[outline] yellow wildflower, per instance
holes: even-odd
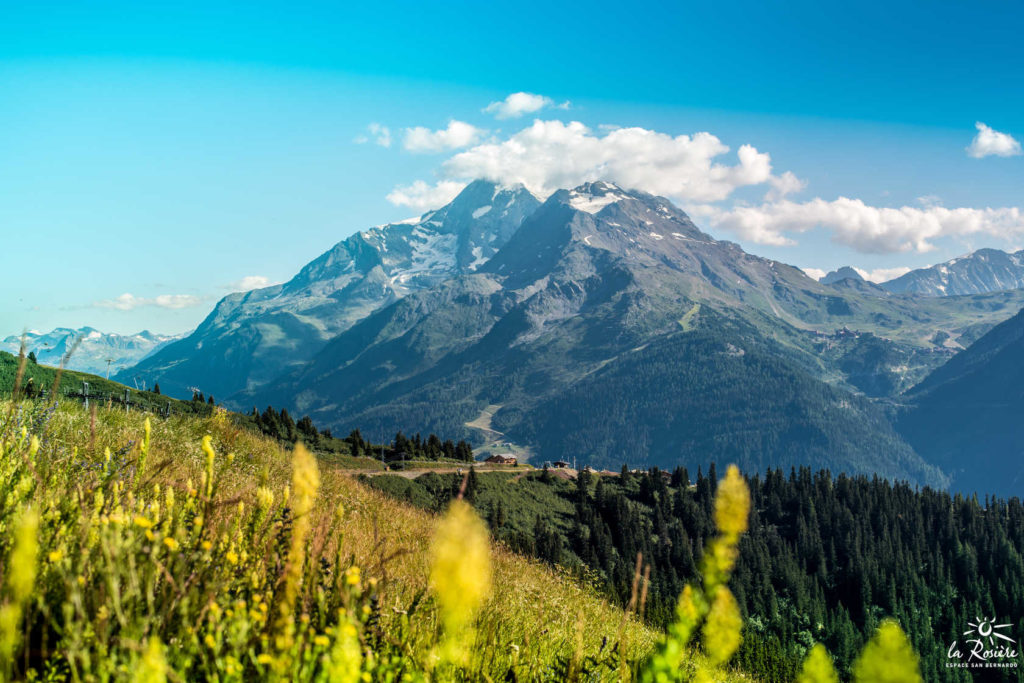
[[[264,486],[257,487],[256,494],[258,507],[262,510],[266,511],[273,505],[274,499],[274,494],[272,490]]]
[[[350,566],[345,572],[345,580],[348,585],[358,585],[360,582],[360,570],[358,566]]]
[[[731,536],[737,536],[747,530],[750,501],[750,495],[749,490],[738,469],[735,465],[729,465],[726,475],[719,484],[715,499],[715,520],[719,530],[724,534]]]
[[[921,683],[923,680],[919,672],[918,657],[898,623],[890,619],[883,621],[872,638],[862,651],[853,668],[854,683]]]
[[[143,529],[149,529],[154,526],[154,522],[146,517],[142,516],[135,516],[133,521],[135,525]]]
[[[168,667],[165,659],[163,647],[158,638],[150,638],[139,664],[135,669],[132,679],[134,683],[164,683],[167,678]]]
[[[291,620],[296,599],[299,593],[305,559],[305,550],[306,538],[311,526],[311,516],[315,497],[321,481],[315,458],[302,444],[297,443],[293,452],[293,478],[294,498],[292,505],[294,520],[289,551],[284,580],[284,595],[280,605],[279,622],[279,646],[286,648],[291,644],[293,624]]]
[[[437,528],[431,545],[432,557],[430,584],[440,603],[443,622],[448,633],[452,634],[467,626],[489,592],[491,579],[490,545],[487,530],[472,508],[465,501],[455,500]]]
[[[171,537],[167,537],[163,539],[164,545],[171,551],[177,551],[179,547],[179,543],[175,539]]]
[[[839,683],[838,677],[827,651],[821,643],[815,645],[809,652],[796,683]]]
[[[339,630],[341,634],[336,639],[330,653],[323,658],[328,680],[338,683],[356,683],[361,680],[362,658],[361,646],[357,636],[356,628],[349,622],[345,623]]]
[[[728,660],[740,645],[741,637],[742,618],[738,605],[729,589],[724,586],[719,586],[714,597],[703,631],[705,650],[713,664],[721,664]]]

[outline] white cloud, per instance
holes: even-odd
[[[555,107],[562,109],[568,109],[570,103],[567,101],[557,105],[550,97],[524,92],[518,92],[509,95],[503,100],[490,103],[483,111],[494,115],[498,119],[516,118],[527,114],[536,112],[544,108]]]
[[[806,186],[806,182],[800,179],[789,170],[778,176],[773,176],[768,180],[772,187],[765,195],[765,200],[770,201],[776,201],[781,199],[790,194],[803,190]]]
[[[406,150],[416,152],[437,152],[465,147],[475,143],[486,131],[464,122],[456,120],[452,120],[445,129],[433,131],[425,127],[415,127],[405,129],[403,146]]]
[[[167,294],[159,295],[153,298],[138,297],[130,293],[125,293],[113,299],[97,301],[93,303],[93,307],[128,311],[145,306],[155,306],[170,309],[181,309],[196,306],[202,303],[202,299],[198,296],[183,294]]]
[[[386,199],[393,204],[407,206],[420,210],[426,210],[442,206],[452,201],[465,186],[466,182],[448,181],[441,181],[432,186],[422,180],[418,180],[407,186],[398,186],[387,195]]]
[[[357,136],[354,140],[357,144],[364,144],[371,141],[371,137],[374,143],[382,147],[389,148],[392,142],[391,131],[387,126],[375,122],[368,124],[367,129],[370,136],[364,135]]]
[[[805,268],[800,268],[805,274],[815,280],[819,280],[827,274],[825,270],[815,268],[803,267]]]
[[[710,221],[715,227],[731,231],[743,238],[761,244],[780,246],[796,244],[789,235],[820,228],[831,231],[833,241],[865,253],[926,252],[934,248],[933,240],[950,236],[962,237],[981,234],[1004,238],[1024,233],[1024,214],[1017,208],[947,208],[939,206],[887,208],[866,205],[862,200],[842,197],[832,202],[817,198],[802,204],[786,200],[757,206],[742,206],[713,214]]]
[[[911,269],[908,267],[899,266],[888,268],[879,268],[869,271],[855,267],[854,270],[866,280],[871,282],[878,283],[886,282],[908,273]]]
[[[477,178],[486,178],[506,184],[520,183],[539,196],[547,196],[556,189],[574,187],[586,181],[607,180],[626,188],[637,189],[685,201],[706,202],[726,199],[736,188],[772,182],[776,191],[789,192],[803,185],[791,173],[773,177],[770,156],[749,145],[741,145],[736,154],[738,163],[731,165],[715,161],[730,150],[717,137],[707,132],[675,136],[638,127],[614,129],[600,135],[581,123],[535,120],[533,124],[503,140],[476,145],[447,159],[440,168],[441,181],[434,186],[422,181],[395,190],[387,197],[394,203],[420,207],[435,207],[439,205],[410,202],[410,197],[452,197],[451,188]]]
[[[1021,145],[1018,141],[1008,134],[997,131],[979,121],[975,124],[978,132],[966,150],[969,156],[976,158],[981,158],[992,155],[1006,157],[1020,155],[1022,151]]]
[[[242,277],[239,281],[228,284],[226,288],[236,292],[245,292],[270,286],[278,283],[265,276],[259,275],[251,275]]]

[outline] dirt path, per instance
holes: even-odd
[[[414,479],[426,473],[455,474],[459,472],[459,467],[430,467],[426,468],[417,468],[405,470],[364,470],[352,469],[343,471],[355,475],[379,476],[384,475],[394,475],[409,479]],[[478,463],[474,467],[478,473],[503,472],[521,472],[525,474],[534,470],[530,468],[525,468],[484,466]],[[468,465],[460,469],[465,473],[469,470]]]
[[[474,420],[465,423],[466,426],[483,432],[488,441],[499,441],[504,436],[503,432],[493,429],[492,422],[494,414],[503,407],[499,404],[491,404],[484,408],[478,416]]]

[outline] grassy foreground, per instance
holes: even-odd
[[[0,405],[0,680],[553,680],[632,679],[660,636],[558,572],[496,546],[480,558],[456,557],[452,570],[438,574],[440,541],[431,544],[439,518],[367,488],[326,461],[318,466],[303,448],[288,454],[277,443],[235,425],[225,413],[153,419],[147,435],[144,414],[102,409],[91,415],[75,404],[55,409],[37,402]],[[493,578],[481,607],[457,604],[489,571]],[[466,553],[461,528],[455,529],[455,551]],[[463,606],[473,614],[462,622],[453,618]]]
[[[632,599],[625,614],[564,575],[491,543],[484,524],[467,503],[457,498],[440,517],[417,510],[362,485],[340,468],[321,463],[300,444],[289,454],[279,444],[238,425],[227,412],[154,420],[140,413],[23,401],[0,403],[0,683],[13,680],[82,681],[386,681],[731,681],[749,678],[728,664],[741,641],[742,616],[727,585],[751,516],[749,486],[732,465],[715,493],[714,516],[718,534],[705,549],[701,582],[688,584],[679,597],[675,621],[662,634],[645,627],[634,615],[643,612],[648,583],[638,560]],[[920,683],[917,657],[897,623],[885,620],[854,665],[854,683]],[[798,683],[835,683],[838,679],[826,650],[817,644],[810,651]]]

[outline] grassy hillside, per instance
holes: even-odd
[[[100,402],[105,402],[107,397],[111,397],[114,401],[123,400],[126,390],[133,407],[144,410],[160,411],[170,405],[173,412],[209,412],[204,404],[200,406],[187,401],[182,401],[148,391],[140,391],[110,380],[91,374],[77,371],[63,370],[60,374],[60,382],[57,388],[59,394],[63,395],[69,392],[82,393],[84,381],[88,383],[90,395],[100,395],[104,397]],[[28,391],[35,394],[43,391],[52,392],[59,368],[26,361],[20,388],[22,392]],[[17,356],[0,350],[0,396],[9,398],[17,380],[19,361]]]
[[[218,677],[222,680],[323,679],[328,663],[347,656],[375,680],[482,679],[563,680],[569,672],[589,680],[618,677],[618,653],[626,652],[627,669],[652,650],[658,635],[552,568],[495,545],[490,552],[494,585],[476,620],[470,656],[446,669],[438,656],[440,607],[428,588],[431,536],[439,518],[367,488],[326,461],[319,464],[319,487],[312,486],[308,468],[274,442],[233,424],[222,410],[209,417],[176,416],[154,420],[147,438],[142,413],[100,409],[93,433],[88,412],[74,404],[51,411],[41,404],[0,404],[0,489],[16,492],[0,502],[0,576],[4,576],[3,609],[20,604],[22,629],[0,638],[15,656],[0,667],[0,679],[50,675],[56,678],[126,678],[145,667],[174,672],[172,680]],[[37,529],[37,543],[22,543],[26,526]],[[307,560],[294,575],[295,553]],[[308,546],[295,545],[305,529]]]

